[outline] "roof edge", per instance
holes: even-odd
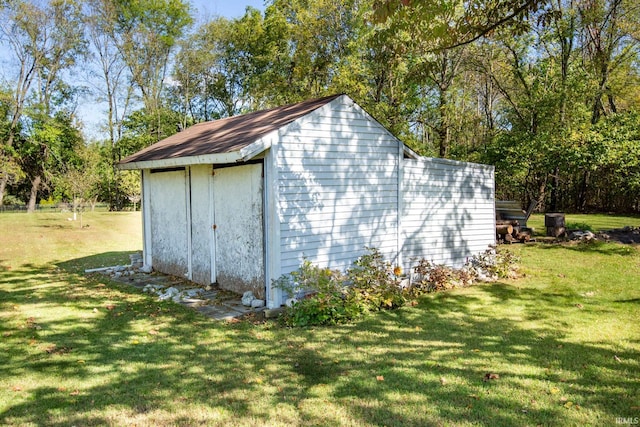
[[[179,167],[197,164],[217,164],[240,163],[249,159],[263,151],[261,150],[248,159],[243,158],[240,151],[236,151],[228,153],[209,154],[205,155],[181,157],[157,160],[140,161],[124,163],[117,163],[116,168],[123,170],[133,170],[150,169],[172,167]]]
[[[424,163],[436,163],[448,165],[452,166],[465,167],[469,167],[491,171],[495,171],[495,167],[492,165],[480,163],[464,161],[443,158],[419,156],[412,160],[420,161]]]

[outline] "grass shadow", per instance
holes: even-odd
[[[494,426],[533,425],[611,424],[620,416],[633,416],[640,393],[636,385],[640,372],[637,342],[623,345],[614,341],[574,339],[574,329],[595,319],[615,319],[618,312],[601,314],[587,304],[580,310],[575,307],[579,295],[571,290],[541,289],[503,282],[429,295],[419,299],[416,306],[377,313],[357,323],[328,328],[288,329],[273,323],[261,324],[214,322],[185,307],[169,302],[159,302],[132,287],[111,282],[108,278],[82,274],[85,268],[125,263],[131,252],[117,251],[65,261],[54,266],[23,266],[16,270],[0,271],[0,331],[3,337],[0,346],[0,381],[8,387],[0,392],[0,425],[101,425],[118,424],[191,425],[489,425]],[[499,379],[484,381],[487,373],[499,374]],[[638,298],[631,297],[623,302],[637,303]]]
[[[87,269],[106,267],[120,265],[126,265],[130,264],[130,257],[128,256],[139,252],[137,251],[111,251],[74,259],[57,263],[57,266],[71,273],[82,273]]]

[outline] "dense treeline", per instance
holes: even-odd
[[[116,161],[191,124],[333,93],[346,93],[420,154],[495,164],[498,198],[538,202],[541,210],[640,212],[640,7],[635,0],[478,0],[441,3],[424,0],[269,0],[263,12],[249,8],[241,18],[231,20],[219,17],[196,24],[194,9],[183,0],[62,0],[36,1],[10,0],[0,3],[0,37],[8,58],[0,88],[0,203],[20,201],[34,207],[37,200],[104,200],[115,210],[140,197],[136,175],[115,170]],[[77,103],[89,97],[102,101],[103,140],[85,141],[76,114]]]

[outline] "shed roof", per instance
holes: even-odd
[[[339,94],[288,105],[208,122],[199,123],[154,144],[134,154],[127,157],[120,162],[120,167],[124,169],[134,169],[146,164],[173,159],[189,158],[237,152],[247,147],[269,133],[278,129],[302,117],[341,96]]]

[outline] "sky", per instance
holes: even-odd
[[[229,18],[235,18],[240,17],[244,14],[246,7],[250,6],[260,10],[264,10],[264,0],[192,0],[193,5],[197,7],[199,11],[204,17],[211,16],[223,16]]]

